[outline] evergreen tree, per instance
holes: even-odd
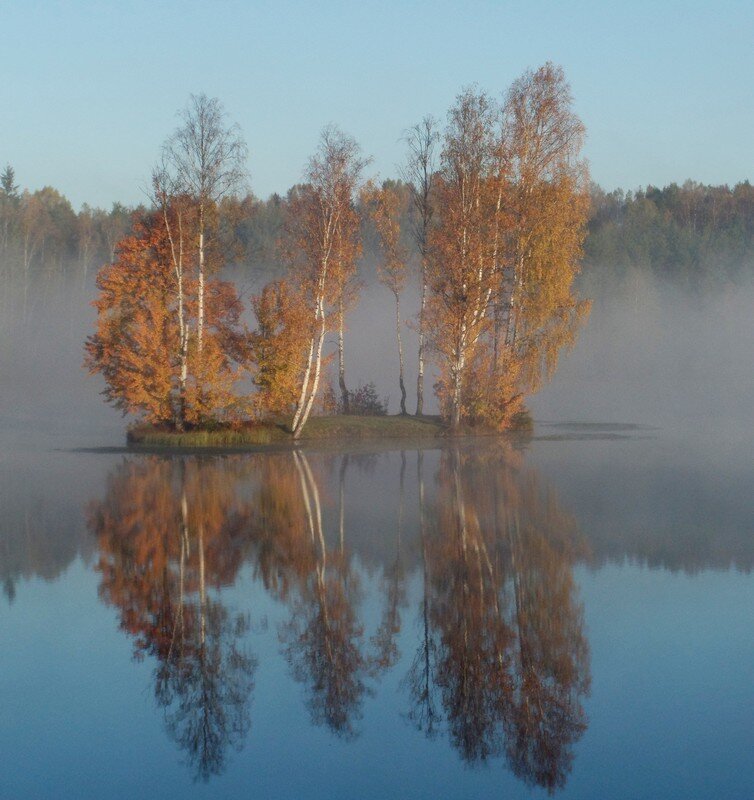
[[[15,184],[15,172],[11,165],[7,164],[5,169],[0,177],[0,187],[4,195],[11,198],[18,198],[18,185]]]

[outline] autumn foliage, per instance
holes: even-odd
[[[441,133],[429,117],[409,135],[408,182],[361,183],[366,163],[356,142],[333,126],[326,128],[305,172],[305,182],[293,188],[284,201],[279,246],[288,274],[262,287],[250,299],[255,321],[247,331],[237,289],[216,276],[223,265],[221,233],[217,226],[219,203],[233,205],[228,192],[242,171],[240,139],[229,133],[228,172],[215,194],[202,189],[203,166],[197,161],[195,177],[173,150],[154,174],[154,211],[141,216],[132,233],[118,244],[115,261],[100,271],[97,331],[87,342],[86,367],[105,378],[108,401],[155,424],[181,428],[276,416],[286,418],[294,438],[299,437],[311,413],[322,407],[323,388],[331,386],[330,363],[336,356],[342,413],[352,412],[346,380],[346,314],[359,300],[362,229],[370,228],[380,251],[375,275],[393,296],[401,413],[408,413],[401,297],[410,281],[420,279],[421,299],[416,321],[407,320],[419,333],[417,413],[422,414],[425,356],[433,361],[439,410],[452,429],[475,427],[505,429],[514,424],[528,396],[552,375],[561,352],[572,344],[589,307],[575,292],[589,207],[588,172],[580,153],[585,129],[573,111],[570,90],[561,69],[549,63],[520,77],[500,101],[471,87],[460,93]],[[213,108],[212,129],[224,142],[219,104],[194,97],[194,112]],[[199,148],[189,125],[181,134]]]
[[[440,373],[437,389],[442,408],[455,428],[463,422],[505,428],[523,407],[523,399],[552,374],[561,349],[573,343],[578,324],[589,308],[574,293],[588,211],[588,172],[579,155],[584,126],[571,111],[570,91],[561,70],[549,64],[516,80],[502,105],[474,89],[463,92],[450,112],[444,137],[435,197],[437,223],[429,230],[429,295],[426,314]]]
[[[309,340],[310,316],[296,286],[287,280],[279,280],[267,284],[260,293],[252,298],[252,305],[257,321],[257,326],[251,337],[251,352],[255,367],[254,382],[258,390],[256,395],[258,414],[291,414],[295,407],[300,389],[300,377],[302,358]]]
[[[107,399],[125,413],[135,414],[154,424],[177,426],[203,424],[210,420],[229,420],[239,413],[239,400],[234,390],[238,361],[243,359],[246,346],[245,335],[240,323],[241,305],[233,284],[212,278],[206,284],[204,344],[200,359],[197,354],[196,337],[189,334],[187,358],[188,372],[183,391],[181,387],[181,335],[178,312],[179,294],[166,226],[161,214],[146,214],[135,223],[133,233],[120,242],[115,262],[102,268],[96,280],[100,293],[95,303],[98,314],[96,332],[86,342],[86,364],[91,372],[102,374],[106,382],[104,393]],[[196,277],[190,274],[183,277],[185,326],[196,329]]]

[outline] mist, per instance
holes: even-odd
[[[754,335],[754,283],[750,278],[739,285],[728,284],[699,293],[686,291],[637,270],[622,279],[595,280],[593,267],[579,292],[592,300],[592,309],[571,351],[562,354],[556,373],[528,403],[536,422],[629,423],[677,431],[736,435],[751,426],[754,371],[750,350]],[[94,282],[91,276],[84,287],[78,280],[58,277],[54,283],[36,285],[31,292],[40,292],[26,319],[7,313],[0,329],[0,425],[4,439],[27,445],[42,439],[58,446],[122,445],[128,420],[103,401],[101,378],[88,375],[82,365],[84,339],[94,330]],[[398,412],[398,360],[394,328],[395,305],[391,293],[378,283],[368,264],[362,269],[360,302],[346,315],[346,380],[350,389],[373,381],[380,395],[389,399],[389,413]],[[418,287],[415,278],[401,296],[408,410],[415,409],[417,336],[413,325],[418,308]],[[268,270],[237,267],[227,274],[241,288],[244,305],[271,275]],[[432,388],[434,373],[431,368],[426,375],[425,397],[428,414],[438,411]],[[327,339],[327,353],[336,352],[335,335]],[[18,287],[11,287],[9,296],[19,298]],[[247,309],[247,324],[254,325]]]
[[[751,343],[754,339],[754,283],[750,278],[739,285],[726,285],[700,294],[684,291],[637,271],[621,282],[612,282],[594,294],[592,311],[573,350],[563,356],[553,379],[530,403],[537,420],[623,422],[698,432],[737,433],[751,425],[754,390],[754,363],[751,357]]]

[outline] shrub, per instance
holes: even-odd
[[[359,416],[383,416],[387,414],[388,408],[388,398],[380,398],[376,390],[374,382],[369,382],[363,385],[361,383],[355,391],[349,391],[349,414]],[[344,413],[342,401],[338,401],[338,413]]]

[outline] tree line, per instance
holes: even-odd
[[[56,289],[72,283],[83,288],[99,264],[114,260],[117,244],[130,229],[134,209],[115,203],[109,212],[84,205],[77,214],[68,200],[57,190],[48,186],[36,191],[21,190],[17,183],[14,169],[8,164],[0,175],[0,312],[3,326],[18,323],[26,324],[37,315],[40,306],[48,303]]]
[[[675,285],[697,291],[725,282],[735,283],[751,273],[754,266],[754,187],[747,180],[732,186],[710,186],[687,180],[683,185],[671,184],[663,188],[649,186],[634,192],[618,190],[607,192],[593,186],[590,218],[585,246],[585,274],[596,280],[602,275],[619,277],[630,269],[644,270]]]

